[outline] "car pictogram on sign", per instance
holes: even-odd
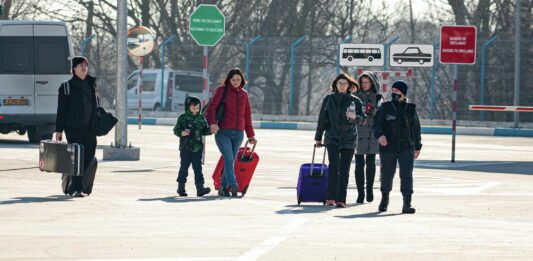
[[[417,47],[408,47],[401,53],[397,53],[393,54],[393,61],[399,63],[397,64],[401,64],[404,62],[417,62],[422,65],[426,62],[430,62],[431,60],[432,55],[429,53],[424,53]]]

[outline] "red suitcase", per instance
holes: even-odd
[[[254,152],[257,141],[252,148],[248,147],[248,140],[243,147],[239,148],[234,168],[236,179],[239,185],[239,191],[244,196],[247,191],[253,175],[259,161],[259,156]],[[215,189],[218,190],[221,184],[221,177],[224,166],[224,161],[222,156],[221,156],[216,166],[212,177],[214,181]]]

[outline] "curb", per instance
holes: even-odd
[[[498,136],[511,137],[533,137],[533,129],[523,129],[501,128],[468,127],[457,127],[457,134],[462,135]],[[253,121],[253,127],[261,129],[278,129],[301,130],[316,130],[316,123],[304,122],[287,122],[265,121]],[[170,118],[142,118],[141,123],[144,125],[162,125],[173,126],[177,120]],[[445,134],[452,135],[452,127],[422,126],[421,130],[423,134]],[[128,124],[138,124],[138,118],[128,118]]]

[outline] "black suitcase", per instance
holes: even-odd
[[[83,188],[82,192],[88,195],[92,194],[92,188],[94,183],[95,175],[98,163],[96,158],[93,158],[93,159],[81,178],[82,178],[82,182]],[[65,195],[71,195],[75,192],[71,189],[72,184],[72,180],[73,176],[65,174],[63,174],[62,177],[62,189]]]
[[[39,157],[39,168],[41,171],[62,173],[68,175],[79,176],[83,176],[83,165],[84,167],[83,156],[84,150],[82,145],[74,143],[70,144],[57,142],[49,140],[44,140],[40,142]]]

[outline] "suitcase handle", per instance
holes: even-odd
[[[312,177],[313,171],[314,162],[315,158],[315,154],[317,146],[318,145],[314,144],[312,160],[311,163],[311,167],[310,174]],[[323,162],[322,160],[321,171],[321,176],[323,176],[324,167],[325,163],[326,149],[324,145]]]
[[[249,141],[247,140],[244,147],[246,149],[244,149],[242,154],[240,158],[240,160],[243,160],[247,150]],[[257,144],[257,140],[253,145],[251,150],[250,155],[248,159],[252,159],[254,151],[255,151],[255,148]]]

